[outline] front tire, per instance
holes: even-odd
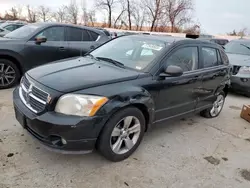
[[[19,82],[20,76],[20,72],[18,68],[12,61],[5,59],[0,59],[0,89],[6,89],[10,88],[14,86]]]
[[[140,143],[144,135],[145,129],[145,119],[143,113],[138,109],[133,107],[129,107],[115,113],[109,120],[106,124],[98,140],[97,148],[102,155],[107,159],[114,162],[118,162],[123,160],[127,158],[136,150]]]
[[[202,116],[206,118],[214,118],[218,117],[222,110],[224,106],[225,98],[225,94],[224,92],[220,92],[222,93],[218,94],[216,100],[214,102],[212,107],[205,110],[200,113],[201,115]]]

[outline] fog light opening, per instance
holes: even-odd
[[[241,81],[244,82],[248,82],[248,79],[246,78],[242,78]]]
[[[52,144],[56,146],[61,147],[67,144],[67,141],[63,138],[59,136],[51,135],[50,138]]]

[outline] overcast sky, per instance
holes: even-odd
[[[249,9],[250,5],[250,0],[194,0],[195,4],[195,17],[201,24],[203,31],[210,34],[223,34],[231,31],[234,29],[239,30],[245,27],[250,28],[250,21],[249,23],[250,11]],[[63,4],[68,4],[71,0],[44,0],[40,1],[34,0],[0,0],[0,12],[3,13],[7,10],[16,5],[21,4],[25,5],[29,4],[35,6],[42,4],[53,7],[57,7]],[[87,0],[88,4],[88,8],[92,6],[94,0]],[[103,20],[99,13],[98,20]],[[80,3],[82,0],[76,0]]]

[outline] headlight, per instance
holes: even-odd
[[[55,111],[62,114],[80,116],[94,116],[96,113],[108,100],[106,97],[94,96],[89,95],[69,94],[65,94],[67,95],[63,95],[58,101],[56,105]]]
[[[250,67],[246,66],[244,66],[240,68],[239,72],[242,73],[250,73]]]

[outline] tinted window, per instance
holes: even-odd
[[[83,29],[70,27],[71,28],[67,28],[67,41],[92,41],[90,37],[90,36],[87,31]]]
[[[17,29],[23,26],[24,25],[16,25],[16,29]]]
[[[48,28],[44,30],[36,36],[45,36],[47,39],[47,41],[64,41],[64,27],[52,27]]]
[[[204,66],[204,68],[212,67],[218,65],[218,62],[216,49],[210,48],[204,48],[203,46],[202,50]]]
[[[225,52],[221,50],[220,51],[220,52],[223,63],[224,64],[228,65],[229,64],[229,60]]]
[[[88,31],[94,41],[96,41],[99,35],[97,33],[90,31]]]
[[[221,64],[219,65],[223,64],[221,56],[219,50],[217,50],[218,64]]]
[[[194,70],[198,68],[198,48],[196,47],[184,47],[186,48],[182,48],[173,53],[168,59],[167,61],[167,65],[173,65],[178,66],[182,68],[184,72],[190,71]]]
[[[13,31],[17,28],[16,27],[15,25],[9,25],[4,27],[6,30]]]

